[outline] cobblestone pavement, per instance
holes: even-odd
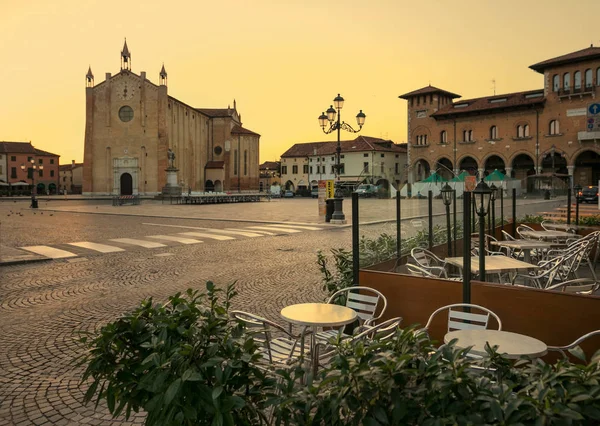
[[[127,422],[112,419],[103,405],[94,410],[93,403],[85,407],[81,402],[85,387],[79,384],[82,368],[75,367],[74,360],[82,351],[77,342],[77,332],[91,331],[134,307],[144,298],[151,296],[162,301],[169,295],[190,287],[203,289],[207,279],[223,286],[237,279],[239,295],[233,304],[235,308],[262,314],[279,321],[279,310],[289,304],[305,301],[320,301],[325,297],[320,288],[320,278],[315,262],[317,248],[350,246],[350,230],[346,228],[327,232],[309,232],[293,235],[261,238],[258,245],[254,239],[242,239],[207,245],[175,246],[160,249],[161,253],[168,253],[173,255],[157,257],[155,251],[139,251],[107,254],[72,263],[61,261],[31,265],[5,267],[1,269],[0,300],[0,425],[140,424],[144,418],[140,415]]]

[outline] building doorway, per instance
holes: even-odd
[[[216,180],[214,183],[214,188],[215,192],[221,192],[223,191],[222,184],[220,180]]]
[[[205,192],[213,192],[215,188],[212,180],[207,180],[205,183]]]
[[[131,174],[127,173],[123,173],[120,177],[120,195],[133,195],[133,180]]]

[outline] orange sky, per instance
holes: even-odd
[[[598,26],[599,0],[492,0],[431,0],[420,2],[402,0],[342,1],[290,0],[168,1],[14,0],[1,0],[0,29],[0,75],[3,86],[0,108],[0,141],[31,141],[36,147],[62,155],[61,163],[83,160],[85,74],[90,64],[98,83],[104,80],[105,72],[118,73],[123,39],[127,37],[134,72],[144,71],[155,84],[163,61],[169,75],[169,94],[195,107],[227,107],[235,98],[245,126],[261,134],[261,161],[275,160],[294,143],[336,139],[321,132],[317,118],[339,91],[346,100],[342,117],[353,124],[360,108],[368,115],[362,134],[406,141],[406,103],[397,96],[429,84],[469,97],[492,95],[494,78],[498,93],[542,88],[542,76],[526,68],[533,63],[587,47],[592,43],[600,45]]]

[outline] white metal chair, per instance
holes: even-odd
[[[345,306],[356,311],[359,321],[359,327],[363,327],[370,326],[382,316],[387,308],[387,300],[383,294],[377,290],[369,287],[361,286],[354,286],[336,291],[329,299],[326,303],[331,304],[335,303],[341,298],[345,298],[343,301]],[[337,330],[326,330],[318,332],[315,336],[318,342],[327,342],[331,339],[341,334],[342,338],[346,338],[351,337],[342,331],[343,329]],[[378,309],[381,301],[381,309]]]
[[[526,225],[519,225],[516,230],[518,235],[523,239],[535,239],[524,235],[523,234],[522,232],[525,231],[535,231],[534,229]]]
[[[439,276],[443,275],[439,271],[440,268],[444,270],[444,276],[447,277],[447,273],[445,271],[446,262],[440,258],[430,251],[420,247],[416,247],[411,250],[411,256],[415,263],[422,268],[426,269],[432,269],[430,270]]]
[[[279,367],[291,364],[305,354],[305,350],[310,348],[303,348],[303,335],[307,335],[310,331],[304,332],[298,336],[291,333],[282,326],[272,321],[254,314],[241,311],[230,311],[231,317],[244,323],[256,341],[263,345],[260,351],[264,362],[270,365]],[[273,337],[273,331],[283,335],[285,337]]]
[[[547,290],[552,290],[575,294],[590,295],[597,291],[600,287],[600,283],[596,282],[594,279],[586,278],[580,278],[571,280],[552,285],[545,288]]]
[[[373,326],[369,326],[359,333],[343,341],[346,342],[353,343],[363,340],[375,340],[382,341],[389,340],[396,332],[402,320],[402,317],[397,317],[385,321]],[[334,348],[325,350],[321,353],[321,348],[327,345],[322,343],[317,343],[316,347],[317,353],[317,362],[316,367],[324,367],[330,364],[331,358],[337,353],[337,349]]]
[[[453,281],[460,281],[463,279],[460,277],[448,277],[445,269],[443,268],[434,266],[427,268],[422,267],[418,265],[412,264],[408,264],[406,265],[408,272],[412,275],[438,279],[445,279]]]
[[[593,336],[600,335],[600,330],[595,330],[580,337],[570,344],[563,346],[548,346],[548,351],[557,351],[561,353],[565,358],[567,357],[564,351],[567,350],[572,349],[580,345],[584,341]]]
[[[442,312],[448,310],[448,332],[456,330],[473,329],[487,329],[490,315],[494,317],[498,324],[498,330],[502,330],[502,323],[498,315],[489,309],[479,305],[462,303],[443,306],[439,308],[432,313],[429,318],[427,323],[422,331],[428,332],[431,325],[435,317]],[[483,311],[483,313],[475,313],[456,310],[455,308],[469,308]]]

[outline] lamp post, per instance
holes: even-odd
[[[479,226],[479,266],[480,280],[485,282],[485,235],[485,229],[484,218],[489,207],[492,191],[482,178],[472,193],[475,200],[477,214],[479,217],[480,228]],[[465,265],[465,268],[469,267],[471,265]]]
[[[364,124],[366,116],[361,109],[356,118],[359,129],[355,130],[348,124],[341,120],[341,111],[345,99],[338,94],[333,100],[334,104],[319,116],[319,123],[324,133],[327,134],[337,131],[337,141],[336,156],[335,175],[336,179],[335,192],[334,211],[332,218],[332,223],[345,223],[345,216],[343,212],[343,200],[340,185],[340,161],[341,155],[340,130],[342,129],[352,133],[358,133],[362,128]],[[330,127],[326,129],[327,125]]]
[[[266,190],[267,194],[270,193],[270,188],[269,184],[270,178],[269,180],[270,175],[269,173],[269,169],[267,166],[266,168],[267,186]]]
[[[490,187],[490,189],[492,192],[490,198],[491,203],[490,214],[490,235],[495,237],[495,202],[497,195],[498,191],[498,187],[497,187],[492,183]]]
[[[31,174],[32,183],[31,200],[31,208],[38,208],[38,203],[36,199],[36,193],[35,178],[35,174],[36,170],[43,170],[43,165],[36,165],[34,159],[31,159],[30,161],[32,173]],[[23,164],[22,163],[20,167],[22,171],[29,170],[28,165]]]
[[[573,188],[575,189],[576,205],[576,211],[575,215],[576,225],[579,225],[579,206],[581,199],[582,191],[582,187],[581,185],[577,185]]]
[[[447,232],[447,236],[448,256],[451,257],[452,255],[451,232],[450,217],[450,206],[453,200],[453,190],[447,182],[441,190],[442,199],[446,209]]]

